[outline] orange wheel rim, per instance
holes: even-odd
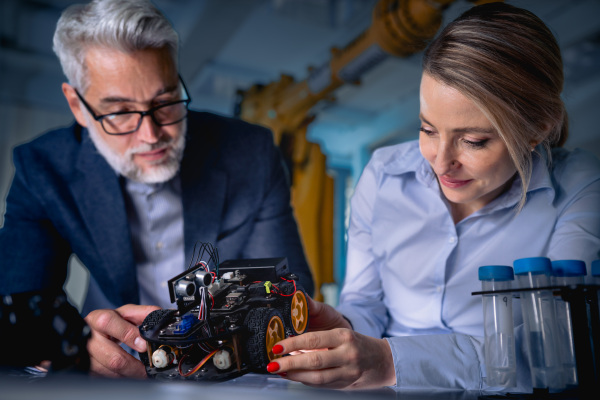
[[[292,326],[296,334],[299,334],[304,332],[307,326],[308,320],[308,307],[306,297],[302,291],[296,291],[292,298],[291,305],[291,318]]]
[[[273,354],[272,349],[275,344],[285,338],[284,331],[284,324],[279,316],[273,316],[269,321],[266,334],[266,347],[269,361],[282,356]]]

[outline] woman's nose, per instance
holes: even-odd
[[[435,159],[434,168],[435,172],[439,175],[443,175],[458,167],[460,164],[457,159],[457,154],[454,146],[446,141],[439,141],[437,151]]]

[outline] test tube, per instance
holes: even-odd
[[[600,259],[592,261],[591,268],[591,278],[590,282],[591,284],[600,285]]]
[[[567,388],[576,387],[578,383],[577,376],[573,331],[571,322],[572,320],[570,303],[563,300],[561,296],[555,296],[558,347],[563,370],[563,375],[565,379],[565,384]],[[554,286],[570,286],[583,285],[585,282],[586,268],[585,262],[580,260],[554,260],[552,264],[553,275],[552,280]]]
[[[514,329],[511,292],[502,292],[500,293],[490,293],[482,295],[485,340],[484,345],[484,355],[487,375],[486,382],[490,387],[507,388],[514,387],[516,383],[516,365]],[[482,291],[494,291],[511,289],[514,278],[513,268],[509,266],[495,265],[479,267],[479,279],[482,285]]]
[[[600,259],[592,261],[591,267],[591,275],[589,283],[593,285],[600,285]],[[600,289],[598,289],[596,294],[597,294],[595,301],[591,301],[590,308],[591,306],[591,313],[593,309],[594,310],[598,311],[596,314],[597,317],[600,318]]]
[[[550,279],[552,268],[550,259],[544,257],[521,258],[513,262],[514,272],[517,278],[517,284],[520,289],[533,289],[540,288],[540,290],[523,290],[519,292],[526,335],[526,341],[528,349],[532,383],[534,390],[551,391],[556,392],[564,389],[563,378],[561,374],[561,364],[557,347],[556,335],[557,329],[554,301],[552,292],[549,288],[551,284]]]

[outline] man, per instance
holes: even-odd
[[[209,242],[216,246],[221,260],[237,258],[287,257],[291,268],[309,294],[314,289],[289,202],[289,190],[281,159],[268,130],[236,120],[186,110],[190,99],[177,70],[178,37],[164,16],[146,0],[96,0],[86,5],[71,6],[63,13],[55,31],[54,48],[69,81],[61,87],[77,123],[68,128],[52,131],[14,151],[15,176],[7,200],[5,224],[0,233],[0,294],[54,289],[59,291],[65,281],[68,257],[75,252],[90,272],[90,285],[82,313],[93,332],[88,344],[93,372],[111,376],[145,376],[144,366],[118,346],[121,342],[139,352],[147,349],[136,328],[152,309],[171,307],[166,281],[186,268],[191,263],[195,242]]]

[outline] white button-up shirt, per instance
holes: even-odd
[[[483,353],[483,316],[481,298],[470,293],[482,290],[477,268],[484,265],[511,265],[516,258],[545,256],[551,259],[577,259],[585,261],[589,271],[592,260],[600,258],[600,163],[595,157],[581,151],[553,150],[552,169],[547,168],[545,157],[535,155],[532,175],[524,208],[517,215],[514,210],[521,196],[521,181],[517,178],[510,189],[481,209],[455,224],[431,167],[419,152],[418,142],[414,141],[377,150],[361,176],[351,202],[351,217],[348,235],[347,271],[338,309],[350,320],[357,331],[375,337],[388,337],[394,359],[398,388],[462,388],[472,390],[484,389],[485,371]],[[531,389],[529,371],[520,369],[519,383],[524,390]],[[521,323],[520,303],[514,306],[516,326]]]

